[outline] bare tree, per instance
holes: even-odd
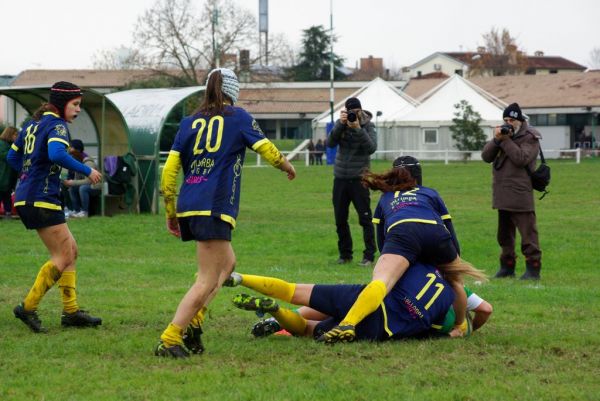
[[[121,46],[108,50],[100,50],[93,55],[93,68],[101,70],[128,69],[133,69],[140,68],[141,63],[141,56],[137,50],[123,46]]]
[[[590,54],[590,58],[588,64],[589,64],[589,68],[592,69],[596,70],[600,69],[600,47],[596,47],[591,50]]]
[[[510,75],[518,75],[524,72],[527,68],[527,58],[525,52],[519,49],[515,38],[512,37],[508,29],[504,28],[500,31],[493,27],[489,32],[482,35],[484,41],[483,52],[478,52],[473,55],[469,71],[469,76],[480,76],[491,75],[495,76]]]
[[[234,53],[236,59],[239,50],[246,48],[257,42],[256,18],[248,11],[240,8],[231,0],[207,0],[198,11],[189,0],[157,0],[154,6],[146,11],[139,17],[134,36],[134,43],[143,57],[142,62],[146,68],[151,68],[159,74],[166,75],[185,84],[200,84],[204,77],[199,75],[202,69],[211,68],[233,62],[230,55]]]

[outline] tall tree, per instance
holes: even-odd
[[[519,75],[526,71],[528,65],[525,52],[519,49],[515,38],[512,37],[508,29],[504,28],[500,31],[493,27],[489,32],[482,35],[484,42],[484,51],[473,55],[469,71],[469,76],[483,76],[490,75],[494,76],[515,75]]]
[[[303,29],[302,50],[299,56],[299,63],[292,68],[292,74],[295,80],[300,81],[324,81],[330,79],[330,51],[331,37],[321,24],[304,30]],[[341,67],[343,63],[343,58],[333,53],[334,67],[334,76],[337,80],[345,75],[338,71],[338,67]],[[334,44],[337,39],[333,37]]]
[[[473,109],[469,102],[465,100],[461,100],[460,102],[454,105],[456,112],[454,113],[453,124],[450,128],[457,149],[463,151],[474,151],[481,150],[486,141],[486,137],[480,125],[481,119],[481,115]],[[471,153],[466,153],[464,159],[470,159]]]

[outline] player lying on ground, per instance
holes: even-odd
[[[489,319],[493,311],[492,305],[477,294],[471,291],[468,287],[464,287],[467,298],[467,311],[471,314],[472,330],[475,331],[482,327]],[[255,337],[265,337],[273,334],[292,335],[287,330],[287,328],[282,326],[274,316],[266,319],[262,319],[253,325],[251,332]],[[455,321],[455,312],[452,306],[448,311],[442,325],[432,325],[432,334],[446,334],[452,337],[453,336],[449,331]],[[293,310],[307,320],[321,321],[330,317],[307,306],[302,306]]]
[[[455,298],[453,290],[433,266],[416,262],[404,274],[386,296],[380,306],[355,326],[356,339],[379,341],[416,336],[424,333],[436,326],[449,332],[454,324],[454,318],[443,328],[448,312]],[[242,285],[274,298],[297,305],[307,306],[320,314],[312,313],[308,319],[292,310],[280,307],[273,299],[240,294],[234,298],[234,304],[243,309],[256,311],[260,313],[269,313],[276,318],[280,325],[294,335],[312,336],[317,338],[337,325],[355,302],[365,285],[331,285],[290,283],[276,278],[233,273],[231,277],[224,285],[229,286]]]

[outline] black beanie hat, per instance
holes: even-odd
[[[504,110],[503,114],[503,118],[509,117],[520,121],[523,122],[524,120],[522,112],[518,104],[516,103],[512,103]]]
[[[76,85],[69,82],[63,81],[59,81],[54,84],[50,90],[49,103],[53,105],[58,109],[60,116],[64,118],[65,107],[70,100],[80,97],[82,97],[82,92],[80,88]]]
[[[393,164],[393,168],[406,168],[410,173],[412,177],[416,179],[418,185],[422,185],[422,173],[421,166],[417,158],[410,156],[400,156],[394,160]]]
[[[356,109],[362,109],[361,103],[360,102],[358,98],[353,97],[348,99],[347,99],[345,103],[345,107],[347,110]]]
[[[73,148],[79,151],[79,152],[83,152],[84,150],[84,145],[82,141],[78,139],[72,139],[70,145]]]

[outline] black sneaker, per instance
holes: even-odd
[[[269,319],[262,320],[256,323],[252,328],[251,333],[256,337],[265,337],[273,334],[281,330],[282,328],[279,323],[275,318],[267,318]]]
[[[36,311],[27,311],[24,309],[23,302],[14,308],[13,312],[16,318],[20,319],[24,323],[35,333],[45,333],[48,331],[42,325],[42,323],[38,316]]]
[[[98,326],[102,324],[102,319],[97,317],[93,317],[83,310],[79,310],[73,313],[68,313],[63,311],[61,318],[61,322],[62,326],[67,327],[94,327]]]
[[[203,332],[201,327],[194,327],[188,324],[186,331],[183,335],[183,341],[185,346],[191,353],[195,354],[199,354],[203,353],[205,349],[202,342],[201,336]]]
[[[186,358],[190,357],[189,349],[188,351],[184,345],[179,344],[169,347],[165,346],[165,344],[160,340],[155,348],[154,352],[155,356],[165,357],[180,358]]]
[[[319,342],[323,342],[327,344],[332,344],[338,342],[352,342],[356,339],[355,327],[352,325],[337,325],[329,331],[321,335],[316,341]]]
[[[352,258],[338,258],[335,263],[338,264],[348,264],[352,262]]]

